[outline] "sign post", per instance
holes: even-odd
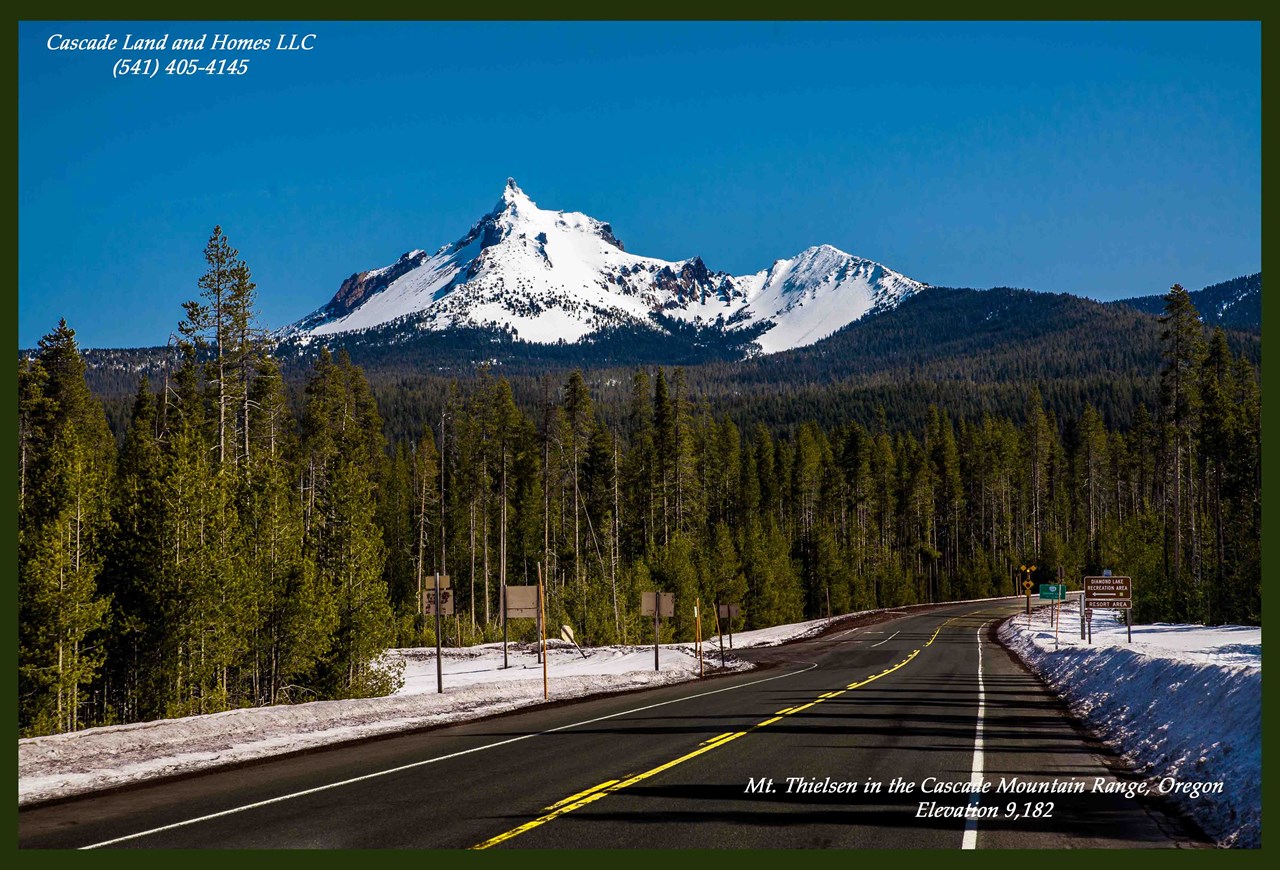
[[[654,654],[655,672],[660,671],[659,654],[659,612],[660,608],[655,606],[654,611]]]
[[[698,657],[699,665],[699,674],[700,678],[704,676],[703,658],[702,651],[702,640],[700,610],[700,597],[696,600],[694,609],[695,623],[695,645]]]
[[[1028,566],[1024,564],[1019,566],[1019,571],[1024,575],[1024,587],[1027,596],[1026,607],[1026,611],[1028,626],[1030,629],[1031,621],[1031,604],[1030,593],[1033,583],[1031,576],[1037,569],[1037,565]]]
[[[549,699],[548,676],[547,672],[546,639],[545,600],[544,596],[541,563],[537,563],[537,570],[538,574],[539,614],[540,656],[543,668],[544,686],[544,700]]]
[[[722,669],[726,666],[725,657],[725,650],[723,636],[723,632],[721,628],[720,617],[720,607],[717,601],[716,610],[716,624],[718,644],[720,651]]]
[[[442,646],[441,642],[442,626],[442,616],[453,614],[454,610],[449,576],[435,572],[433,589],[424,590],[422,602],[424,615],[435,615],[435,625],[437,680],[438,693],[443,693],[442,666]]]
[[[1056,584],[1041,584],[1039,588],[1039,598],[1043,600],[1049,600],[1053,602],[1051,614],[1051,620],[1055,628],[1055,644],[1058,620],[1057,620],[1059,604],[1066,596],[1066,585]]]
[[[514,586],[505,585],[500,587],[501,607],[501,615],[503,624],[504,668],[509,667],[507,660],[507,650],[508,636],[507,621],[512,618],[539,618],[539,587],[531,585]]]
[[[718,607],[718,616],[725,618],[728,626],[729,640],[729,649],[733,648],[732,620],[740,615],[740,606],[736,604],[720,604]]]
[[[659,661],[659,617],[671,617],[675,616],[674,603],[674,593],[660,592],[642,592],[641,615],[654,615],[654,653],[655,671],[660,670]]]
[[[1085,590],[1083,604],[1090,617],[1088,621],[1088,639],[1091,644],[1091,614],[1093,609],[1125,610],[1128,642],[1132,643],[1131,628],[1131,611],[1133,598],[1131,577],[1119,575],[1113,576],[1107,570],[1103,576],[1084,577]]]
[[[587,655],[577,643],[574,634],[572,627],[568,625],[562,625],[561,639],[565,642],[573,644],[582,657],[586,659]]]

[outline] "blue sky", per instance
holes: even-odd
[[[282,327],[326,302],[346,275],[386,264],[413,247],[434,250],[460,236],[496,202],[509,175],[542,207],[582,211],[609,222],[630,251],[674,260],[700,254],[711,268],[746,274],[820,242],[878,260],[918,280],[956,287],[1006,285],[1108,298],[1164,292],[1175,280],[1192,289],[1261,269],[1261,35],[1258,23],[1001,24],[845,23],[417,23],[129,23],[22,24],[19,37],[19,345],[27,348],[65,316],[87,347],[164,344],[202,272],[201,250],[213,225],[220,223],[255,273],[265,325]],[[253,52],[247,75],[112,79],[111,65],[122,53],[47,51],[49,35],[90,36],[158,36],[318,34],[313,52]]]

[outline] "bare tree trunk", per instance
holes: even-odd
[[[505,591],[507,584],[506,574],[507,568],[507,446],[504,439],[502,450],[501,489],[500,517],[499,566],[499,582],[503,601],[505,601]],[[504,603],[502,614],[502,622],[506,623],[506,608]]]

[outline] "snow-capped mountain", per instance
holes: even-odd
[[[674,262],[628,253],[608,224],[581,213],[542,210],[509,178],[498,204],[463,237],[430,255],[422,250],[411,251],[389,266],[355,274],[343,282],[332,301],[285,330],[284,336],[303,341],[328,335],[401,325],[408,329],[442,330],[454,327],[496,328],[533,343],[576,342],[609,327],[642,325],[661,330],[657,315],[702,327],[760,332],[755,341],[764,354],[812,344],[871,311],[891,308],[925,286],[881,265],[825,245],[809,249],[753,275],[738,277],[710,270],[699,257]]]

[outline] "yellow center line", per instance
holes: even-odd
[[[797,706],[785,708],[770,718],[758,723],[745,731],[727,732],[702,743],[697,749],[663,764],[623,780],[611,780],[564,799],[548,807],[545,814],[472,847],[473,850],[483,850],[504,842],[613,793],[633,785],[744,736],[751,731],[765,727],[809,708],[825,700],[837,697],[847,691],[867,684],[897,670],[912,661],[922,650],[916,648],[904,659],[891,667],[860,682],[851,683],[844,689],[825,693],[813,701]]]
[[[686,761],[719,747],[739,737],[744,736],[746,732],[736,732],[715,743],[706,744],[685,755],[654,768],[608,786],[597,791],[593,790],[580,799],[563,805],[548,813],[472,847],[473,850],[487,849],[552,820],[589,804],[611,793],[638,783]]]
[[[554,810],[618,782],[619,780],[613,779],[597,785],[578,793],[563,799],[545,808],[545,810]]]

